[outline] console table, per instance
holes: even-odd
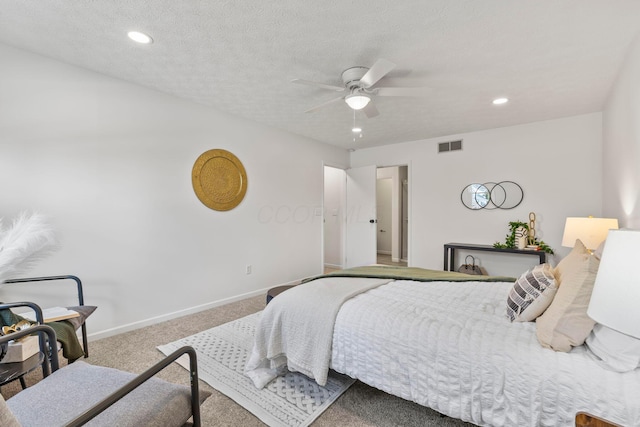
[[[495,248],[490,245],[469,244],[459,243],[448,243],[444,245],[444,271],[454,271],[455,265],[455,250],[479,251],[514,254],[522,255],[535,256],[539,258],[539,263],[541,264],[546,262],[546,252],[533,250],[507,249]]]

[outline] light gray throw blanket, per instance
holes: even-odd
[[[270,302],[262,313],[256,332],[253,350],[245,368],[245,372],[258,388],[262,388],[273,379],[284,372],[286,368],[299,372],[313,379],[321,386],[326,385],[331,356],[334,323],[342,303],[360,293],[393,281],[391,279],[363,278],[326,277],[291,288],[279,295]]]

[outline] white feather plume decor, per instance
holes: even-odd
[[[57,243],[55,235],[45,216],[41,214],[24,212],[14,219],[11,227],[5,229],[0,219],[0,283],[10,278],[15,278],[41,259],[48,255],[56,249]]]

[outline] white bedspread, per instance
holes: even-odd
[[[315,380],[321,387],[326,384],[330,361],[333,328],[336,316],[343,302],[360,293],[390,282],[390,279],[353,278],[332,277],[319,279],[290,289],[274,298],[264,310],[257,328],[253,350],[244,370],[257,387],[261,388],[281,373],[285,367],[292,371],[300,372]]]
[[[535,323],[510,323],[505,316],[506,296],[512,283],[467,282],[463,283],[396,281],[356,296],[345,303],[337,316],[334,330],[331,367],[381,390],[432,408],[444,414],[483,426],[573,426],[577,411],[585,411],[627,426],[640,426],[640,370],[622,374],[603,369],[583,345],[568,353],[559,353],[539,346],[535,334]]]

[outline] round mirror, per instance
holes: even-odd
[[[489,190],[490,194],[490,203],[484,208],[492,210],[500,208],[506,196],[504,190],[499,183],[492,182],[488,182],[483,184]]]
[[[461,199],[464,206],[468,208],[473,210],[482,209],[486,207],[490,202],[491,198],[491,194],[489,189],[483,184],[475,183],[470,184],[463,189],[461,195]]]
[[[512,209],[518,206],[522,202],[523,198],[523,191],[521,187],[516,183],[511,181],[503,181],[498,184],[502,189],[503,196],[499,203],[494,196],[494,193],[492,193],[492,201],[498,206],[502,209]]]
[[[461,200],[464,206],[471,210],[488,209],[512,209],[519,205],[523,199],[523,190],[519,185],[511,181],[503,181],[498,183],[493,182],[479,183],[473,183],[466,186],[462,191],[461,196]]]

